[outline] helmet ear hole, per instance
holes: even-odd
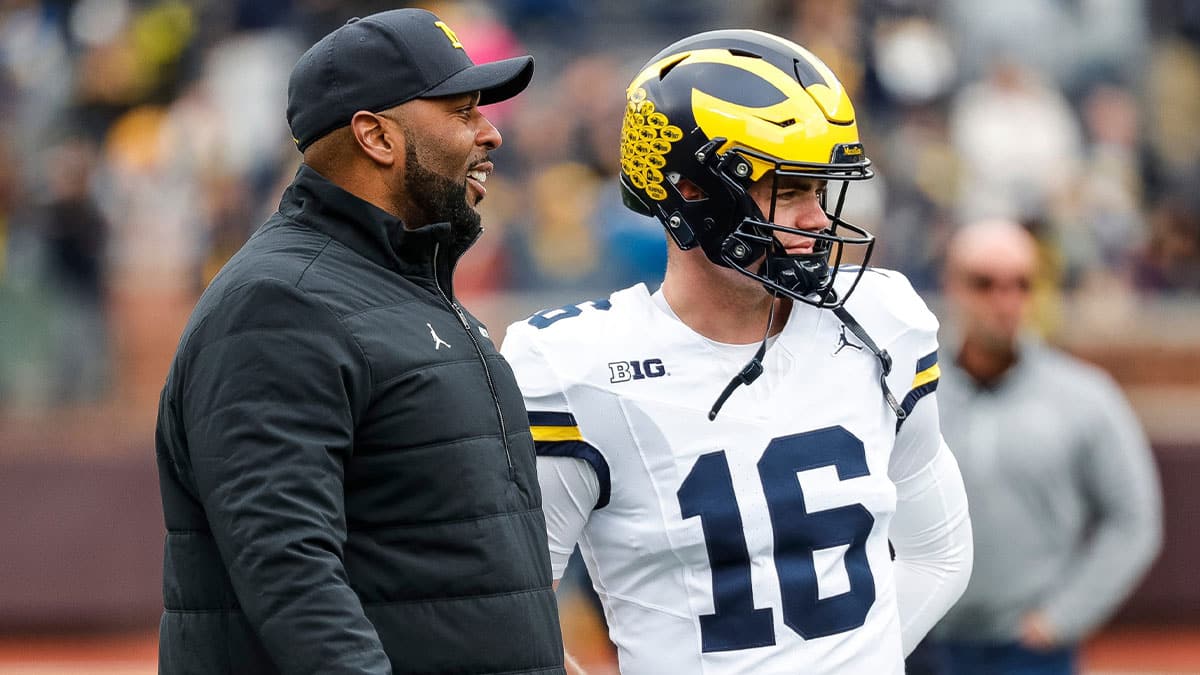
[[[697,185],[692,181],[686,178],[679,177],[673,183],[682,198],[687,201],[692,202],[702,201],[707,199],[707,194]]]

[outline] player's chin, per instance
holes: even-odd
[[[747,274],[732,267],[727,267],[721,266],[720,272],[727,281],[731,288],[737,288],[739,293],[744,291],[756,293],[758,292],[767,293],[762,282]],[[752,264],[747,266],[747,271],[761,275],[761,269]]]

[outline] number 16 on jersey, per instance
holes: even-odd
[[[808,513],[797,473],[833,465],[840,481],[869,475],[863,442],[841,426],[776,438],[768,444],[757,464],[772,524],[775,566],[780,584],[784,624],[807,640],[861,628],[875,599],[874,580],[864,548],[875,519],[861,503]],[[776,641],[772,608],[755,609],[748,546],[726,455],[724,450],[700,455],[677,492],[683,518],[700,518],[712,575],[714,613],[700,617],[703,652],[718,652],[773,645]],[[847,547],[844,559],[850,590],[832,597],[820,598],[813,551],[840,546]]]

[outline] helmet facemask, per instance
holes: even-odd
[[[769,292],[823,308],[839,308],[856,286],[873,251],[875,239],[870,232],[843,219],[842,214],[850,181],[870,179],[873,175],[867,159],[834,168],[829,165],[819,166],[782,162],[745,148],[732,148],[729,152],[753,156],[774,166],[766,177],[771,181],[769,213],[763,214],[752,199],[747,199],[754,208],[737,223],[722,241],[720,259],[713,261],[762,282]],[[819,199],[830,226],[820,231],[807,231],[775,223],[780,178],[799,177],[837,184],[836,200],[830,209],[828,189],[822,190]],[[812,252],[798,254],[788,253],[774,233],[783,233],[815,239]],[[847,246],[859,249],[862,264],[856,267],[843,267]],[[834,291],[835,280],[841,272],[853,273],[854,278],[841,294]]]

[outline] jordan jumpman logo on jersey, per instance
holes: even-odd
[[[846,334],[846,326],[842,324],[840,331],[838,346],[832,354],[834,357],[843,349],[847,347],[860,351],[864,348],[862,346],[848,341]]]

